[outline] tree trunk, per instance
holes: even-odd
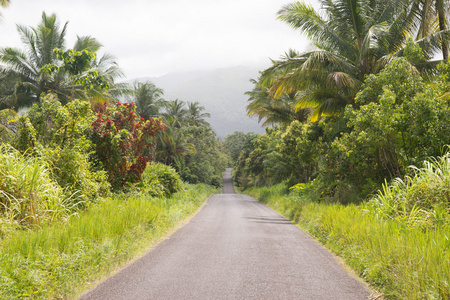
[[[438,14],[439,24],[439,30],[441,30],[441,31],[446,29],[445,20],[444,1],[445,0],[436,0],[436,10]],[[442,42],[442,47],[443,59],[446,60],[448,59],[448,43],[446,39],[445,38]]]

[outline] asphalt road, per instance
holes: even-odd
[[[296,226],[269,208],[250,197],[245,195],[234,194],[231,178],[231,171],[227,170],[224,177],[224,194],[213,195],[199,213],[186,225],[141,258],[102,283],[95,289],[84,295],[79,299],[109,299],[256,299],[331,299],[335,300],[368,299],[370,294],[359,281],[350,276],[336,261],[334,257]]]

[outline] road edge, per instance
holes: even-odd
[[[98,279],[94,281],[84,283],[77,288],[74,299],[78,299],[89,292],[94,289],[104,281],[120,272],[123,269],[127,267],[135,262],[140,259],[148,253],[153,250],[163,242],[168,239],[176,232],[188,224],[189,224],[192,219],[205,208],[210,198],[215,195],[214,193],[209,195],[199,207],[192,214],[181,220],[173,227],[165,231],[159,238],[147,245],[136,251],[136,255],[131,258],[125,262],[122,263],[117,266],[111,271],[103,275]]]

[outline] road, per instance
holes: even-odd
[[[227,170],[224,176],[224,194],[213,195],[198,214],[186,225],[141,258],[106,280],[96,288],[80,298],[84,300],[115,299],[299,299],[331,299],[335,300],[368,299],[370,294],[361,283],[352,277],[340,266],[332,255],[296,226],[269,208],[248,196],[234,193],[231,178],[231,171]]]

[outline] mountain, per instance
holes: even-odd
[[[159,77],[155,77],[139,78],[131,81],[151,81],[158,87],[164,89],[164,96],[166,100],[173,100],[177,99],[191,102],[198,101],[212,117],[207,120],[220,138],[236,131],[263,133],[265,129],[259,125],[256,118],[247,117],[246,108],[248,98],[244,93],[252,89],[253,87],[249,80],[252,78],[257,79],[259,73],[259,69],[255,67],[251,67],[237,66],[239,67],[224,68],[212,70],[207,70],[179,73],[172,73]]]

